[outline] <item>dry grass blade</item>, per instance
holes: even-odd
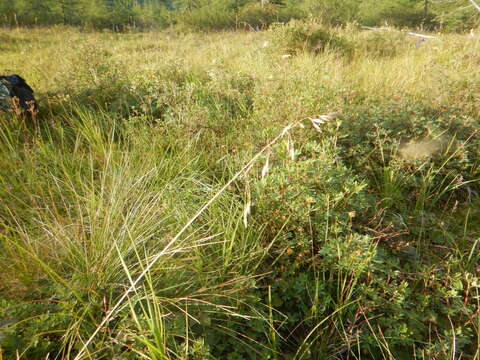
[[[289,156],[292,161],[295,161],[296,158],[294,145],[293,141],[289,135],[287,142],[287,149]]]
[[[245,206],[243,214],[243,222],[245,227],[249,226],[248,225],[248,216],[250,215],[251,211],[251,201],[249,200],[245,205]]]
[[[261,178],[265,178],[268,174],[270,166],[269,160],[271,155],[269,152],[266,157],[266,160],[261,172]]]
[[[312,124],[316,131],[321,132],[321,128],[320,125],[329,122],[338,118],[342,115],[336,112],[332,112],[327,114],[316,116],[318,117],[310,117],[308,118]]]
[[[469,0],[472,5],[479,11],[480,11],[480,5],[477,4],[476,1],[472,0]]]

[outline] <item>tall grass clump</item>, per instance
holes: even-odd
[[[407,35],[399,31],[393,29],[389,31],[381,30],[374,30],[358,33],[358,30],[355,34],[359,36],[354,41],[355,52],[359,54],[359,56],[382,57],[392,57],[407,52],[409,48],[413,48],[415,43],[419,41],[419,39],[409,39]]]
[[[14,284],[16,279],[26,281],[23,298],[42,297],[44,304],[25,321],[29,330],[44,333],[29,337],[22,337],[16,324],[6,329],[6,356],[13,356],[17,350],[27,358],[36,358],[46,351],[60,353],[69,358],[75,355],[85,335],[90,333],[129,284],[147,266],[154,255],[163,251],[161,261],[147,273],[151,288],[139,284],[127,305],[116,318],[132,315],[132,323],[115,320],[109,323],[98,340],[87,350],[112,355],[137,343],[141,348],[153,340],[143,334],[143,326],[152,326],[144,312],[151,305],[156,312],[160,309],[181,327],[169,326],[163,350],[170,355],[178,342],[179,352],[188,351],[189,341],[196,342],[205,329],[205,324],[198,328],[196,316],[207,319],[211,323],[226,321],[231,316],[236,317],[235,292],[248,290],[252,272],[247,262],[256,267],[262,252],[256,243],[257,234],[239,226],[241,207],[234,198],[223,197],[177,242],[164,249],[170,238],[215,190],[216,186],[198,169],[199,159],[191,145],[168,141],[162,136],[118,143],[115,134],[122,127],[106,117],[100,122],[98,112],[94,118],[90,110],[78,110],[63,128],[49,129],[31,145],[37,155],[29,165],[30,178],[19,181],[3,172],[2,183],[10,184],[4,195],[10,200],[2,204],[2,261],[9,264],[2,272],[8,284]],[[5,161],[18,165],[17,154],[32,150],[22,149],[24,139],[13,137],[15,124],[4,123],[1,137],[17,150]],[[8,321],[19,321],[25,314],[23,308],[8,304]],[[22,296],[18,289],[9,289],[10,296]],[[104,350],[107,332],[113,342]],[[198,329],[190,333],[189,321]],[[183,341],[176,340],[183,328]],[[237,264],[244,276],[236,272]],[[50,312],[48,317],[42,315],[44,311]],[[177,316],[186,316],[181,322]]]
[[[312,22],[307,22],[300,20],[293,20],[285,24],[278,24],[272,28],[274,42],[282,52],[293,55],[302,52],[309,52],[317,54],[325,51],[329,49],[337,52],[348,54],[351,49],[347,41],[330,29],[320,24]]]

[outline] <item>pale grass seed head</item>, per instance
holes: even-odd
[[[321,132],[321,129],[320,125],[322,125],[328,122],[335,120],[341,116],[342,115],[338,112],[333,112],[325,114],[314,117],[310,117],[308,118],[311,122],[316,131]]]

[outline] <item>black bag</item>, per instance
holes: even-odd
[[[37,108],[37,103],[33,95],[34,91],[25,81],[20,75],[7,75],[5,76],[0,76],[0,109],[5,110],[11,109],[15,104],[25,111],[35,111]]]

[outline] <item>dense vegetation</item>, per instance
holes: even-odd
[[[129,29],[143,29],[153,27],[164,27],[174,24],[180,24],[187,28],[207,30],[234,29],[244,28],[249,29],[265,28],[273,22],[283,22],[293,19],[314,19],[321,22],[336,25],[356,22],[365,25],[382,25],[386,22],[391,25],[456,30],[464,30],[478,25],[478,13],[473,4],[465,0],[438,1],[428,0],[242,0],[40,0],[0,0],[0,24],[7,26],[60,24],[79,25],[86,28],[110,28],[120,32]]]
[[[41,106],[36,121],[4,113],[0,116],[0,359],[443,359],[479,360],[480,330],[480,282],[479,139],[480,40],[462,35],[440,35],[423,42],[394,29],[365,31],[353,24],[332,30],[319,23],[296,21],[260,32],[223,32],[206,34],[172,31],[139,33],[87,32],[62,26],[40,29],[0,30],[1,68],[23,75],[36,90]]]

